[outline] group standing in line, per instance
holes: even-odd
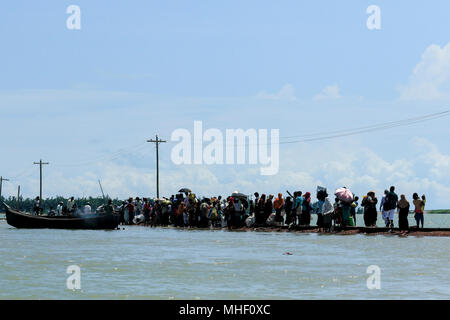
[[[276,198],[272,195],[254,193],[254,199],[250,200],[247,196],[240,194],[233,194],[223,200],[222,196],[199,199],[191,192],[180,193],[169,198],[155,199],[135,197],[122,202],[117,208],[110,199],[103,207],[93,211],[89,202],[78,210],[74,197],[70,198],[65,205],[61,202],[51,214],[56,216],[102,212],[110,213],[119,212],[121,224],[144,224],[152,227],[174,225],[180,227],[226,227],[230,229],[243,227],[276,225],[305,226],[310,226],[313,214],[317,214],[317,226],[324,230],[328,230],[334,225],[343,227],[356,226],[357,210],[359,203],[359,197],[352,194],[350,198],[341,199],[337,193],[333,204],[325,188],[318,187],[316,194],[316,201],[312,201],[311,192],[297,191],[285,197],[279,192]],[[383,197],[379,203],[374,191],[370,191],[362,197],[361,205],[363,212],[364,226],[369,227],[376,227],[378,213],[377,208],[381,211],[382,218],[386,227],[394,229],[394,214],[398,211],[398,227],[402,230],[409,230],[408,216],[411,206],[405,195],[401,194],[399,198],[393,185],[389,190],[385,190]],[[424,210],[426,202],[425,194],[420,198],[416,192],[413,196],[414,215],[418,228],[424,226]],[[41,207],[40,198],[36,197],[33,210],[34,214],[39,214]]]

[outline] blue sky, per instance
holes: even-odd
[[[38,194],[38,168],[31,163],[42,158],[52,164],[45,167],[45,196],[98,195],[97,179],[101,179],[107,192],[114,196],[154,195],[154,145],[144,143],[156,133],[169,140],[171,132],[178,128],[193,129],[193,120],[202,120],[207,128],[280,128],[280,137],[356,127],[397,120],[448,110],[450,105],[450,23],[447,18],[450,7],[448,1],[423,2],[419,1],[231,1],[221,2],[199,1],[15,1],[0,4],[0,114],[2,126],[2,153],[9,154],[0,158],[0,175],[11,177],[11,182],[4,185],[5,194],[14,194],[19,183],[26,197]],[[272,177],[262,177],[255,166],[174,166],[170,160],[171,143],[161,146],[161,192],[168,195],[187,185],[200,194],[229,193],[237,189],[246,193],[260,192],[275,193],[288,189],[313,190],[317,184],[325,184],[330,189],[346,185],[360,195],[372,189],[380,193],[393,183],[410,198],[412,192],[427,193],[430,208],[450,207],[450,162],[448,117],[406,127],[325,141],[285,145],[280,148],[280,173]],[[81,30],[68,30],[66,8],[73,3],[81,8]],[[366,8],[373,3],[381,8],[381,30],[368,30]]]

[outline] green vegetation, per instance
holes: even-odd
[[[450,214],[450,209],[441,209],[437,210],[425,210],[426,213],[431,214]]]

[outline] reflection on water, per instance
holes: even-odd
[[[450,299],[450,271],[448,267],[450,238],[379,236],[354,235],[350,236],[263,232],[235,232],[203,230],[198,231],[163,228],[126,227],[119,231],[21,230],[10,227],[4,221],[0,221],[0,299],[250,299]],[[81,291],[71,291],[66,288],[66,268],[70,265],[81,266]],[[366,284],[367,277],[366,270],[369,265],[378,265],[381,269],[381,290],[368,290]]]

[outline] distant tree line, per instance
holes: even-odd
[[[4,201],[7,204],[14,209],[18,209],[22,211],[31,212],[33,209],[34,198],[27,198],[19,197],[19,204],[17,201],[17,197],[11,197],[5,198],[2,196],[0,200]],[[91,206],[94,210],[95,209],[100,206],[105,204],[106,200],[102,197],[89,197],[87,198],[75,198],[75,201],[78,208],[82,208],[89,202]],[[42,203],[44,211],[47,212],[52,209],[56,209],[57,205],[62,201],[65,206],[69,198],[65,198],[60,196],[56,196],[58,197],[43,199]],[[117,206],[123,202],[117,198],[113,200],[113,204]],[[0,204],[0,212],[4,212],[4,207]]]

